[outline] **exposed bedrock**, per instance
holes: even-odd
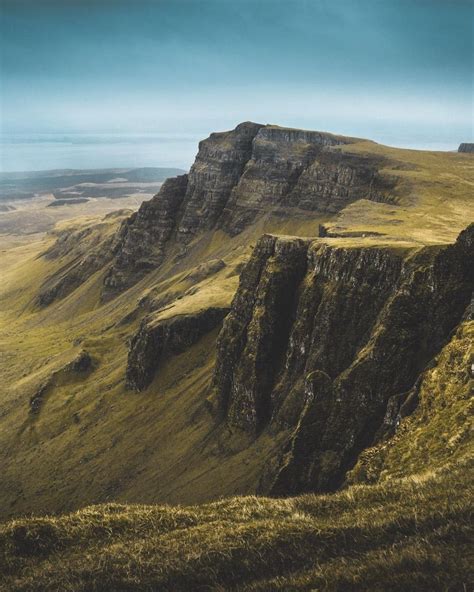
[[[473,256],[474,224],[459,236],[454,245],[442,249],[430,248],[410,252],[385,248],[339,248],[322,243],[263,236],[241,276],[240,285],[218,339],[217,358],[213,384],[217,392],[220,411],[228,423],[258,436],[262,430],[287,430],[290,436],[279,460],[262,479],[262,491],[283,494],[314,490],[325,491],[338,487],[361,451],[383,433],[384,419],[407,402],[406,408],[415,405],[413,390],[419,375],[448,339],[450,334],[460,321],[470,301],[473,288]]]
[[[383,201],[390,201],[389,193],[393,186],[393,181],[383,177],[377,172],[381,163],[376,158],[348,155],[330,149],[335,146],[350,143],[351,139],[317,132],[307,132],[270,126],[261,129],[254,140],[252,155],[239,182],[233,191],[222,216],[221,225],[230,234],[238,234],[261,213],[276,208],[296,208],[327,213],[337,212],[349,203],[361,198]]]
[[[104,266],[109,266],[103,281],[103,298],[108,299],[138,282],[149,272],[160,267],[174,244],[181,253],[192,239],[207,230],[222,229],[230,235],[237,235],[260,216],[270,212],[291,216],[291,209],[334,214],[350,203],[362,198],[374,201],[394,202],[394,179],[380,172],[386,163],[381,157],[345,153],[337,147],[353,143],[356,139],[320,132],[292,129],[246,122],[227,132],[215,133],[199,144],[199,150],[189,174],[167,179],[156,196],[141,205],[138,211],[124,220],[114,236],[91,249],[88,236],[77,236],[63,243],[61,235],[50,253],[62,256],[77,252],[77,257],[46,283],[39,300],[43,305],[68,294]],[[82,242],[87,248],[81,250]]]
[[[193,313],[178,315],[167,318],[147,318],[143,320],[137,332],[133,337],[130,345],[126,373],[126,381],[128,388],[140,391],[147,387],[152,381],[162,361],[168,356],[178,354],[185,351],[207,333],[219,326],[230,309],[222,307],[210,307]]]
[[[463,153],[474,153],[474,143],[461,143],[458,149],[458,152]]]
[[[238,183],[243,173],[244,169],[252,154],[253,141],[262,126],[248,121],[239,125],[232,131],[211,134],[209,138],[200,142],[198,153],[189,173],[189,181],[186,193],[182,217],[179,224],[178,236],[181,241],[186,242],[199,231],[209,229],[215,226],[234,188]]]
[[[182,175],[177,177],[167,179],[162,186],[159,193],[150,200],[142,203],[138,211],[123,222],[116,236],[113,251],[115,258],[112,266],[104,279],[104,296],[128,287],[143,277],[147,272],[161,264],[165,256],[167,243],[176,229],[179,210],[183,202],[188,182],[188,175]]]
[[[393,179],[378,173],[383,163],[380,158],[346,154],[332,150],[335,146],[352,143],[356,140],[326,133],[289,129],[244,122],[231,131],[213,134],[199,144],[199,150],[189,174],[166,181],[157,196],[142,205],[120,228],[114,248],[115,260],[105,280],[105,293],[111,295],[133,284],[151,269],[159,267],[171,242],[185,245],[203,231],[220,228],[232,235],[238,234],[260,214],[281,209],[295,208],[328,213],[337,212],[350,202],[363,198],[379,201],[392,201]]]
[[[232,305],[232,312],[226,320],[219,338],[215,381],[221,394],[221,407],[231,423],[236,423],[256,434],[268,423],[271,413],[270,398],[278,372],[284,361],[284,354],[295,312],[296,298],[294,287],[300,283],[306,271],[306,254],[309,242],[297,239],[280,239],[265,234],[259,241],[252,258],[242,275],[240,286]]]

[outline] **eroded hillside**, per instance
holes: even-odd
[[[366,140],[247,123],[203,141],[190,173],[166,181],[158,194],[135,212],[60,227],[43,241],[10,251],[0,294],[2,332],[1,343],[3,394],[0,420],[1,504],[3,516],[73,510],[93,502],[203,502],[223,495],[334,490],[348,481],[408,474],[393,461],[404,445],[401,417],[416,418],[425,404],[432,367],[445,377],[452,371],[444,356],[455,335],[466,335],[473,284],[473,233],[474,205],[472,198],[474,163],[471,153],[429,153],[388,148]],[[454,407],[461,414],[470,377],[467,369],[458,373]],[[448,462],[451,454],[441,449],[425,465],[440,468]],[[469,441],[459,436],[460,458],[467,454]],[[414,450],[412,466],[421,471],[423,463]]]

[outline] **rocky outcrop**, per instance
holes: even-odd
[[[279,461],[268,470],[262,481],[262,491],[283,494],[314,490],[325,491],[338,487],[362,450],[373,443],[387,418],[399,412],[403,403],[413,404],[413,389],[420,374],[447,340],[469,304],[473,288],[474,224],[460,235],[455,245],[443,249],[429,248],[409,252],[387,248],[348,248],[332,247],[320,241],[306,241],[265,236],[258,243],[251,259],[242,273],[240,285],[218,340],[216,365],[213,384],[217,393],[220,412],[228,424],[258,436],[262,430],[290,433]]]
[[[350,203],[360,199],[388,202],[394,201],[394,179],[380,172],[386,164],[381,157],[346,153],[336,148],[353,143],[356,139],[321,132],[291,129],[246,122],[227,132],[215,133],[199,144],[199,150],[189,174],[167,179],[156,196],[141,205],[138,211],[125,219],[113,239],[109,237],[99,245],[81,251],[80,245],[90,243],[89,229],[58,237],[57,244],[47,252],[46,257],[68,256],[73,253],[78,255],[44,285],[38,300],[42,306],[68,294],[105,265],[110,265],[104,276],[102,298],[108,299],[138,282],[149,272],[160,267],[168,253],[175,247],[175,252],[183,254],[192,239],[207,230],[220,229],[233,236],[241,232],[261,215],[270,212],[287,216],[294,210],[330,214],[338,212]]]
[[[379,201],[391,201],[394,180],[378,172],[384,163],[381,158],[346,154],[334,150],[335,146],[352,143],[354,139],[326,133],[291,129],[245,122],[228,132],[215,133],[199,144],[199,151],[188,175],[167,180],[158,195],[145,204],[124,223],[118,235],[114,249],[115,261],[105,280],[105,295],[112,295],[134,283],[150,270],[160,265],[171,242],[175,242],[182,248],[201,232],[212,229],[222,229],[231,235],[238,234],[261,214],[292,209],[333,213],[361,198]]]
[[[381,162],[373,158],[348,155],[332,150],[334,146],[350,143],[351,139],[318,132],[310,132],[267,126],[259,131],[253,143],[252,155],[238,184],[233,191],[222,217],[221,226],[232,235],[240,232],[257,216],[265,211],[292,208],[329,213],[337,212],[349,203],[363,197],[379,201],[387,199],[394,183],[377,172]]]
[[[458,149],[458,152],[463,153],[474,153],[474,143],[461,143]]]
[[[149,201],[143,202],[138,211],[123,222],[117,234],[113,248],[115,258],[112,266],[104,279],[104,296],[110,295],[129,286],[139,280],[150,270],[159,266],[164,259],[168,241],[176,230],[178,219],[178,214],[184,199],[188,182],[188,175],[182,175],[174,178],[167,179],[161,188],[160,192]]]
[[[215,383],[220,393],[221,411],[226,414],[230,423],[238,424],[256,435],[269,421],[271,414],[270,396],[279,370],[284,360],[284,354],[295,312],[296,290],[306,271],[306,254],[309,242],[297,239],[278,239],[274,236],[266,235],[259,240],[252,258],[242,274],[239,289],[232,304],[232,311],[226,320],[218,341]]]
[[[232,191],[239,182],[246,166],[252,155],[254,139],[264,126],[250,122],[244,122],[230,132],[216,133],[211,134],[209,138],[199,143],[199,150],[194,163],[189,173],[189,181],[186,193],[183,214],[179,224],[178,235],[180,240],[185,242],[195,236],[197,232],[214,227],[228,201]]]
[[[35,392],[30,398],[29,403],[29,411],[31,415],[36,416],[40,413],[47,397],[54,387],[65,382],[74,380],[93,370],[94,362],[88,351],[82,350],[67,364],[51,373],[49,377],[41,383]]]
[[[210,307],[193,313],[177,315],[167,318],[163,318],[159,315],[154,319],[153,317],[144,319],[141,324],[138,331],[132,338],[129,351],[126,374],[126,381],[128,388],[139,391],[147,387],[152,381],[162,361],[168,356],[182,353],[199,340],[202,336],[219,326],[230,309],[227,308]]]

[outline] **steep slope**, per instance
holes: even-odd
[[[428,467],[432,468],[455,463],[461,459],[472,457],[472,415],[474,376],[472,368],[474,333],[474,311],[471,304],[467,317],[461,324],[449,342],[435,358],[403,401],[399,400],[388,406],[384,423],[393,437],[384,438],[374,447],[368,449],[361,454],[355,467],[348,475],[348,483],[386,481],[405,475],[421,473]]]
[[[290,429],[291,435],[278,466],[267,472],[262,484],[262,490],[281,494],[333,489],[340,485],[348,468],[354,464],[361,451],[376,439],[389,404],[397,413],[424,367],[440,350],[465,313],[474,289],[474,225],[470,225],[451,247],[404,253],[391,249],[334,247],[322,243],[266,236],[261,239],[241,277],[240,285],[218,341],[214,380],[220,412],[229,424],[250,432],[255,438],[264,428],[274,431]]]
[[[377,202],[393,202],[396,178],[380,172],[386,162],[383,157],[350,155],[331,151],[333,147],[356,143],[355,139],[325,133],[289,129],[245,122],[229,132],[215,133],[200,143],[198,153],[189,174],[168,179],[154,198],[142,204],[139,211],[123,222],[111,248],[107,244],[103,250],[113,255],[113,262],[104,279],[104,297],[108,298],[131,286],[147,273],[161,265],[168,253],[183,254],[192,240],[204,232],[213,229],[222,229],[231,236],[241,233],[247,226],[266,213],[271,212],[286,216],[289,210],[334,214],[350,203],[362,198]],[[43,303],[49,304],[55,293],[49,291]],[[77,285],[80,274],[76,275],[67,283]],[[90,262],[86,258],[80,265],[86,270]],[[62,290],[57,290],[56,297],[62,297]],[[92,274],[96,267],[90,265]]]
[[[474,216],[472,193],[474,162],[467,155],[399,150],[364,141],[315,132],[246,124],[203,141],[193,171],[164,183],[163,190],[136,214],[73,222],[42,241],[14,249],[4,258],[0,291],[2,410],[0,416],[1,512],[3,516],[73,510],[91,503],[114,501],[129,503],[197,503],[224,495],[333,489],[343,483],[361,452],[392,433],[399,417],[416,409],[413,387],[459,323],[468,300],[470,244],[466,233],[454,248],[446,248]],[[90,357],[91,367],[83,372],[72,369],[83,354]],[[232,309],[218,338],[223,316]],[[40,403],[34,413],[31,401]]]

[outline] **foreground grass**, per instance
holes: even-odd
[[[83,591],[308,590],[468,590],[470,580],[470,544],[473,534],[469,519],[472,505],[469,489],[473,473],[465,459],[453,469],[444,469],[416,477],[390,481],[383,484],[355,486],[333,495],[309,495],[285,499],[238,497],[198,506],[132,506],[113,504],[89,507],[69,515],[14,520],[0,527],[0,573],[4,574],[3,590],[34,591]]]

